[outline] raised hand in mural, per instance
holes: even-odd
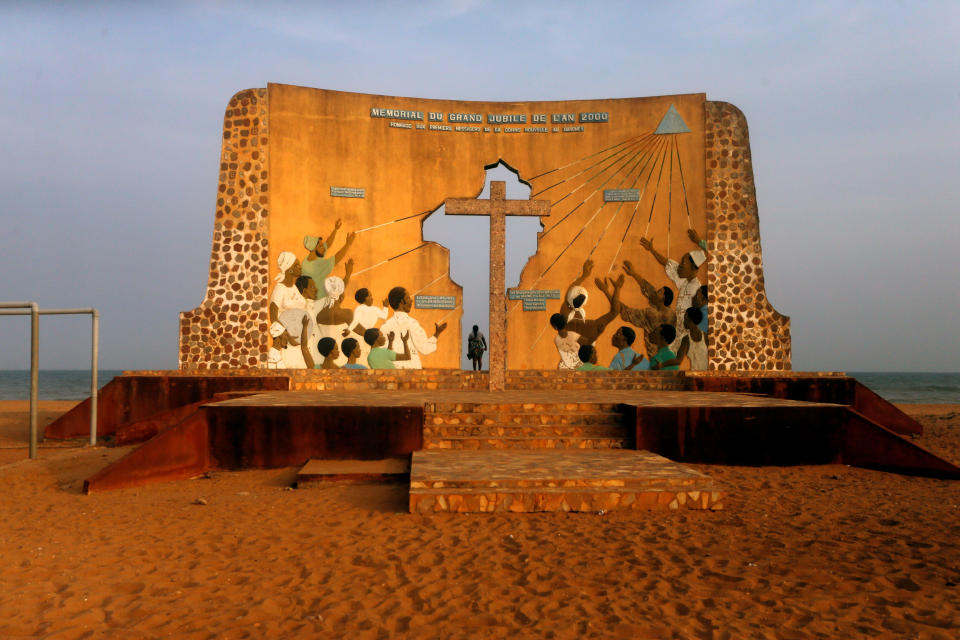
[[[610,304],[611,311],[615,315],[619,313],[621,304],[619,299],[621,290],[623,286],[625,279],[622,273],[616,280],[596,278],[594,282],[598,288],[605,296]]]
[[[340,262],[344,257],[352,244],[356,236],[356,232],[351,232],[347,234],[345,243],[343,247],[335,254],[335,258],[336,262]]]
[[[653,256],[660,264],[665,266],[667,263],[667,258],[662,255],[654,249],[653,245],[651,240],[643,236],[639,241],[642,247],[650,252]]]
[[[633,278],[640,288],[645,297],[647,298],[650,304],[657,304],[658,295],[652,284],[640,275],[629,260],[624,260],[623,267],[625,273]]]
[[[299,344],[301,349],[301,354],[307,369],[314,369],[314,363],[308,347],[309,343],[308,337],[310,334],[309,326],[310,322],[309,314],[304,313],[302,320],[302,325]]]
[[[325,243],[327,249],[331,248],[336,236],[337,232],[342,225],[342,220],[343,219],[339,218],[335,221],[334,228],[331,232],[327,237]],[[337,259],[339,262],[339,257]]]
[[[692,227],[688,231],[688,236],[693,243],[700,249],[705,253],[705,259],[709,257],[709,253],[707,249],[707,244]]]
[[[440,334],[444,331],[447,326],[447,323],[438,323],[436,324],[435,325],[435,332],[434,337],[439,337]]]
[[[594,262],[588,258],[584,263],[582,268],[582,272],[580,276],[573,282],[571,286],[575,286],[579,285],[589,277],[592,272],[594,266]]]
[[[347,260],[345,264],[345,275],[343,279],[344,283],[344,286],[348,285],[352,274],[354,269],[354,261],[351,257],[351,259]]]
[[[411,355],[409,343],[410,333],[408,331],[401,335],[401,340],[403,347],[403,352],[398,354],[396,357],[396,361],[405,361],[411,359]]]
[[[395,335],[396,334],[392,331],[391,331],[387,333],[387,348],[391,350],[393,350],[393,343]]]

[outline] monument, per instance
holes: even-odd
[[[909,440],[924,427],[843,373],[792,373],[789,322],[767,302],[747,123],[737,107],[696,94],[641,98],[531,102],[473,102],[377,96],[272,84],[236,94],[226,108],[207,292],[199,307],[180,315],[178,371],[125,372],[100,390],[96,431],[114,444],[144,443],[87,480],[87,492],[197,476],[210,470],[299,466],[303,484],[345,476],[407,478],[410,512],[723,508],[725,489],[681,462],[764,465],[839,463],[947,478],[960,478],[960,468]],[[490,257],[476,266],[490,273],[490,372],[460,371],[462,290],[450,277],[449,249],[423,239],[422,222],[442,207],[448,215],[484,215],[490,218]],[[536,216],[543,229],[515,287],[504,282],[505,217],[509,215]],[[90,432],[89,399],[47,427],[46,438],[74,438]],[[488,167],[506,164],[530,189],[529,199],[507,200],[503,182],[492,182],[489,198],[480,199]]]
[[[394,311],[381,302],[390,290],[400,286],[412,297],[411,319],[428,334],[435,325],[450,323],[453,329],[420,350],[415,361],[427,369],[459,367],[462,288],[450,279],[448,249],[422,239],[421,222],[446,202],[449,214],[497,208],[496,201],[466,203],[483,188],[485,168],[503,162],[531,187],[531,202],[504,205],[542,218],[537,250],[508,294],[491,287],[491,386],[501,389],[502,370],[554,369],[563,361],[549,317],[562,309],[571,321],[586,321],[604,312],[603,289],[630,271],[620,293],[620,303],[637,311],[649,306],[649,291],[668,287],[671,300],[661,317],[676,329],[669,348],[676,353],[685,338],[689,344],[681,369],[744,370],[786,370],[790,368],[789,320],[772,309],[765,294],[757,210],[746,120],[736,107],[695,94],[645,98],[507,103],[434,100],[358,94],[271,84],[233,96],[226,111],[207,295],[198,308],[180,315],[180,369],[305,367],[320,360],[313,344],[319,336],[339,339],[350,326],[356,292],[365,289],[380,312],[380,326]],[[629,325],[649,343],[652,316],[627,312],[591,339],[605,365],[616,352],[610,341],[620,326]],[[491,282],[500,282],[503,235],[491,217]],[[594,268],[578,285],[579,305],[566,298],[587,260]],[[318,309],[338,304],[335,325],[317,321]],[[301,331],[312,357],[300,356]]]

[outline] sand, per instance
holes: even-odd
[[[404,485],[335,485],[319,489],[289,490],[296,469],[211,473],[210,477],[84,496],[81,481],[129,448],[41,448],[39,461],[26,460],[26,403],[0,403],[0,448],[0,466],[0,637],[98,638],[958,638],[960,626],[960,481],[939,481],[839,466],[757,468],[693,465],[723,483],[730,492],[725,511],[658,513],[409,515]],[[960,405],[903,406],[927,428],[919,443],[960,462]],[[43,403],[46,421],[72,403]]]

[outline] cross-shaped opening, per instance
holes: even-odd
[[[476,324],[489,341],[489,218],[481,216],[461,216],[447,215],[442,204],[424,219],[422,228],[424,240],[436,242],[450,249],[450,278],[463,287],[463,306],[461,348],[461,367],[470,370],[473,363],[467,355],[467,335]],[[543,230],[538,218],[506,216],[506,261],[505,278],[507,287],[518,286],[521,272],[527,261],[537,251],[537,233]],[[477,199],[489,199],[491,181],[505,181],[507,200],[528,200],[531,190],[529,185],[521,181],[517,172],[502,161],[486,167],[486,174],[483,187]],[[487,369],[489,365],[489,351],[483,357],[483,368]]]

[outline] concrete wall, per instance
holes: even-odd
[[[274,359],[270,304],[284,251],[294,255],[299,266],[308,254],[303,236],[328,237],[338,219],[343,223],[325,257],[342,250],[348,233],[355,234],[350,248],[329,274],[344,279],[348,259],[354,268],[338,307],[349,319],[358,287],[368,288],[378,306],[393,286],[404,286],[411,295],[452,296],[457,309],[413,309],[410,313],[430,335],[436,322],[449,323],[434,352],[420,357],[424,368],[458,368],[461,350],[460,287],[449,278],[448,250],[422,240],[421,221],[448,198],[474,198],[484,185],[485,167],[503,160],[532,186],[531,198],[551,203],[537,252],[523,270],[520,289],[559,292],[563,298],[589,259],[593,270],[582,283],[587,296],[582,315],[591,322],[610,308],[594,278],[618,280],[626,259],[653,288],[679,288],[641,239],[648,239],[657,253],[676,262],[700,249],[690,238],[690,229],[706,242],[705,260],[692,275],[710,289],[708,345],[711,368],[789,368],[789,321],[771,308],[764,295],[756,204],[745,119],[730,105],[706,101],[705,94],[607,100],[501,103],[431,100],[348,93],[274,84],[235,95],[227,109],[207,297],[197,309],[181,314],[180,368],[265,367]],[[546,310],[525,310],[519,301],[507,301],[508,369],[552,369],[560,359],[549,317],[561,309],[561,300],[547,299]],[[616,353],[610,339],[620,325],[632,326],[639,336],[633,347],[642,353],[649,302],[634,278],[625,277],[619,297],[635,311],[613,319],[594,341],[602,365]],[[604,202],[604,189],[638,189],[638,201]],[[378,108],[423,113],[422,120],[373,116]],[[488,115],[525,115],[526,123],[488,123]],[[332,196],[331,187],[363,189],[363,197]],[[338,327],[321,323],[310,327],[313,339],[321,329],[341,340]],[[481,114],[482,123],[451,121],[450,114]],[[606,122],[579,122],[581,113],[606,113]],[[553,114],[575,114],[575,122],[551,122]],[[676,300],[661,318],[676,320]],[[317,304],[323,304],[324,286],[318,282]],[[488,269],[485,255],[478,257],[477,269]],[[541,113],[548,118],[544,125],[531,120]],[[431,121],[429,113],[443,113],[442,121]]]

